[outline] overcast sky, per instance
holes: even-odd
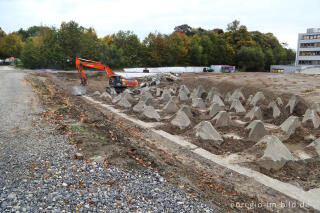
[[[73,20],[85,27],[94,27],[99,37],[102,37],[107,34],[115,33],[120,30],[132,30],[142,39],[150,32],[171,33],[176,25],[187,24],[193,27],[201,27],[205,29],[221,28],[226,29],[227,24],[236,19],[240,21],[242,25],[246,25],[249,31],[256,30],[263,32],[270,32],[276,35],[280,41],[288,43],[290,48],[296,49],[298,32],[305,32],[307,28],[313,27],[320,28],[320,0],[233,0],[117,0],[92,0],[88,1],[76,0],[0,0],[0,27],[7,33],[19,30],[21,28],[27,29],[29,27],[35,25],[42,25],[59,27],[62,21],[68,21]]]

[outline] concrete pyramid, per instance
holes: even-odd
[[[121,99],[117,102],[117,106],[118,105],[124,108],[131,108],[132,105],[131,104],[124,95],[122,98],[121,96]]]
[[[189,118],[193,118],[193,117],[190,107],[186,105],[182,105],[184,106],[180,106],[182,107],[178,110],[184,112]]]
[[[218,89],[213,87],[214,88],[211,88],[206,99],[209,100],[210,103],[215,95],[216,95],[220,97],[222,97],[222,96]]]
[[[247,100],[246,105],[249,106],[252,100],[253,96],[254,95],[249,95],[248,99]]]
[[[311,109],[315,110],[317,113],[320,113],[320,105],[318,103],[314,103],[313,105],[312,103]]]
[[[265,128],[263,123],[259,120],[255,120],[253,121],[245,128],[250,130],[248,138],[248,140],[257,142],[263,137],[268,134],[268,133]]]
[[[121,94],[122,96],[122,97],[126,98],[129,102],[134,102],[135,100],[130,93],[126,92]]]
[[[217,103],[213,103],[209,108],[209,115],[211,118],[217,114],[219,112],[224,110],[224,107],[219,106]]]
[[[300,127],[301,126],[301,122],[300,122],[298,117],[296,116],[290,116],[289,118],[280,125],[280,127],[285,133],[285,137],[286,139],[290,137],[291,135],[295,133],[296,128]]]
[[[307,147],[312,148],[313,148],[315,152],[316,152],[319,157],[320,155],[320,138],[317,139],[307,146]]]
[[[255,106],[255,107],[252,108],[245,116],[245,118],[249,118],[251,120],[255,119],[259,120],[263,120],[262,112],[261,111],[260,107]]]
[[[195,126],[196,136],[202,138],[200,139],[205,140],[213,141],[218,144],[216,145],[221,145],[223,142],[223,140],[221,136],[212,125],[209,121],[202,121],[197,125]]]
[[[211,103],[216,103],[220,106],[224,107],[225,105],[221,99],[220,96],[216,95],[214,95],[211,101]]]
[[[283,104],[283,102],[281,98],[279,96],[276,100],[276,102],[278,106],[282,106]]]
[[[233,100],[230,100],[231,96],[231,93],[229,92],[227,92],[224,97],[224,102],[230,102]]]
[[[230,110],[234,109],[237,114],[243,114],[247,111],[245,109],[241,103],[239,99],[234,99],[232,102],[230,109]]]
[[[144,101],[148,99],[149,98],[153,98],[153,97],[150,92],[146,91],[143,91],[141,94],[141,96],[139,100],[140,101]]]
[[[213,125],[216,127],[222,127],[229,126],[231,123],[231,119],[229,115],[230,114],[225,111],[221,111],[211,120],[216,123]]]
[[[182,92],[186,94],[187,96],[191,93],[190,92],[187,86],[185,85],[181,85],[179,89],[179,93]]]
[[[161,96],[161,89],[160,88],[156,88],[156,96],[159,97]]]
[[[177,127],[182,130],[183,129],[184,129],[190,126],[191,122],[189,118],[184,112],[185,111],[179,110],[172,121],[171,122],[172,125]]]
[[[203,102],[202,98],[194,98],[192,101],[192,107],[203,109],[207,108],[206,107],[205,103]]]
[[[149,106],[153,106],[154,105],[153,98],[148,97],[148,98],[141,102],[144,102],[145,104],[145,105]]]
[[[316,129],[320,126],[320,118],[315,110],[311,109],[308,109],[305,113],[304,117],[302,121],[302,124],[308,127]]]
[[[100,96],[101,95],[100,91],[96,91],[91,95],[94,96]]]
[[[295,159],[292,154],[287,148],[276,136],[270,135],[265,135],[259,142],[254,145],[256,147],[260,147],[259,150],[260,150],[263,151],[263,156],[259,159],[257,161],[258,164],[262,167],[266,169],[271,170],[269,169],[277,170],[281,169],[287,161],[294,161]],[[264,148],[261,150],[261,146],[262,147]]]
[[[166,102],[170,100],[171,96],[171,92],[168,90],[164,90],[162,94],[161,99],[162,101],[166,101]]]
[[[145,103],[146,102],[140,101],[133,107],[133,110],[134,112],[139,113],[143,112],[144,107],[146,106]]]
[[[197,98],[201,98],[204,93],[206,92],[201,85],[199,86],[193,90],[193,92],[191,94],[191,98],[193,99]]]
[[[260,100],[264,100],[265,98],[264,94],[261,92],[257,92],[253,98],[252,99],[250,103],[250,105],[256,106],[257,104]]]
[[[172,101],[170,100],[164,107],[162,110],[164,112],[169,114],[174,113],[176,113],[179,109],[176,104]]]
[[[189,99],[188,94],[185,90],[179,90],[179,92],[178,96],[180,101],[187,101]]]
[[[160,116],[152,106],[145,106],[143,109],[143,115],[147,118],[157,120],[155,121],[160,121]]]
[[[287,104],[285,108],[289,108],[290,115],[291,114],[292,114],[294,110],[294,109],[296,106],[300,101],[300,97],[295,95],[291,97]]]
[[[278,118],[276,117],[280,116],[281,112],[277,105],[275,101],[273,101],[269,103],[268,108],[272,108],[273,110],[273,118]]]
[[[245,98],[242,92],[241,93],[241,89],[236,89],[233,93],[230,98],[232,100],[236,99],[241,100],[239,99],[245,100]]]
[[[112,98],[110,94],[106,92],[104,92],[100,95],[100,99],[101,98],[104,100],[112,100]]]

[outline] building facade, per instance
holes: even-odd
[[[320,28],[309,28],[306,33],[299,33],[298,38],[298,43],[295,66],[301,66],[320,65]]]

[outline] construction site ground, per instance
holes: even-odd
[[[76,145],[80,152],[84,153],[86,159],[90,161],[93,157],[104,156],[109,164],[125,169],[144,169],[148,168],[156,171],[172,183],[182,188],[215,208],[219,205],[220,211],[245,211],[254,209],[259,212],[275,210],[275,208],[265,205],[261,207],[249,207],[245,204],[253,204],[296,200],[280,192],[270,190],[264,185],[256,182],[250,178],[219,166],[210,165],[205,159],[175,147],[177,155],[167,152],[166,148],[160,149],[156,142],[148,142],[143,133],[139,133],[139,128],[107,112],[100,106],[80,96],[73,95],[72,88],[79,85],[79,79],[76,73],[35,72],[28,75],[27,79],[38,93],[43,104],[50,110],[43,114],[43,120],[54,124],[56,129],[69,137],[70,143]],[[260,91],[264,93],[265,99],[261,105],[264,117],[271,126],[269,131],[273,132],[272,125],[278,126],[288,118],[289,114],[283,107],[281,117],[273,120],[267,105],[273,100],[280,96],[285,106],[292,95],[300,95],[304,102],[295,109],[294,115],[302,117],[312,103],[320,103],[320,75],[292,74],[253,73],[217,74],[213,73],[201,74],[187,73],[180,75],[178,81],[162,81],[157,87],[164,88],[178,87],[183,84],[192,90],[200,85],[207,91],[214,87],[224,94],[229,91],[241,88],[246,97]],[[279,171],[268,171],[243,161],[243,165],[253,170],[285,183],[289,183],[305,191],[320,188],[320,162],[318,158],[313,158],[306,161],[289,162]],[[198,111],[192,110],[194,116],[191,127],[184,130],[173,128],[169,125],[170,116],[153,128],[161,130],[180,137],[187,138],[189,142],[215,155],[230,156],[234,153],[244,153],[256,143],[235,137],[230,137],[220,146],[197,139],[193,133],[193,127],[201,121],[209,119],[205,114]],[[317,139],[320,135],[320,131],[302,128],[284,142],[291,152],[309,145],[302,138],[312,133]],[[97,91],[104,92],[109,84],[104,73],[90,73],[88,77],[87,94],[91,94]],[[217,129],[222,135],[229,134],[244,138],[248,133],[243,127],[219,127]],[[125,114],[150,124],[150,121],[129,110]],[[282,208],[276,209],[285,212],[309,211],[310,207],[296,209]],[[100,100],[97,96],[96,100],[111,106],[111,102]],[[159,108],[163,107],[166,103],[156,102]],[[115,109],[121,110],[120,106],[114,106]],[[244,101],[243,105],[249,110]],[[257,196],[260,192],[262,196]]]

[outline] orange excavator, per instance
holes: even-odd
[[[113,88],[119,93],[126,89],[128,87],[135,87],[138,85],[138,81],[134,79],[126,79],[119,75],[116,75],[109,67],[105,65],[100,62],[84,59],[80,58],[76,58],[76,67],[78,71],[78,74],[81,80],[81,85],[83,86],[87,85],[87,80],[86,76],[84,72],[84,67],[88,67],[93,68],[100,70],[102,70],[106,72],[109,80],[109,87]]]

